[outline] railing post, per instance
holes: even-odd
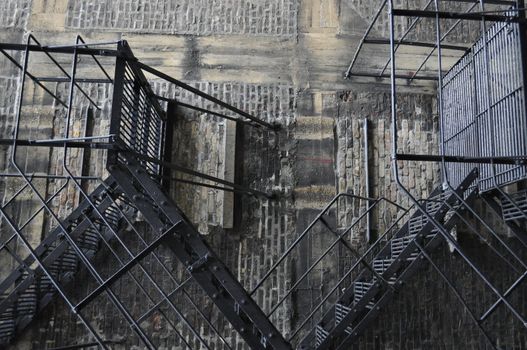
[[[172,100],[167,103],[167,116],[164,122],[164,138],[165,142],[162,146],[162,158],[164,162],[168,163],[172,163],[173,145],[174,129],[177,116],[177,102],[174,100]],[[170,168],[166,167],[160,167],[163,190],[164,189],[168,194],[170,189],[171,183],[171,172]]]
[[[120,131],[121,115],[123,95],[125,67],[126,61],[122,56],[124,46],[122,41],[119,41],[117,49],[120,54],[116,59],[115,74],[114,76],[113,93],[111,114],[110,127],[110,134],[115,135],[113,140],[114,146],[119,142],[120,136]],[[107,168],[117,165],[118,159],[118,150],[108,150],[107,163]]]

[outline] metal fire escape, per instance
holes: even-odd
[[[108,348],[109,340],[103,338],[89,318],[90,310],[106,298],[138,337],[138,343],[150,348],[158,348],[146,328],[153,314],[160,314],[187,347],[212,348],[188,318],[188,314],[176,306],[175,299],[182,297],[227,349],[232,346],[209,319],[189,290],[195,282],[252,349],[290,349],[289,345],[259,307],[166,193],[168,169],[174,169],[215,182],[231,190],[263,196],[267,194],[187,169],[171,163],[167,149],[176,107],[194,109],[262,128],[274,129],[273,126],[194,88],[168,76],[138,61],[125,41],[110,43],[87,44],[79,36],[74,46],[43,46],[30,34],[26,45],[1,44],[0,49],[22,72],[12,138],[2,140],[2,145],[9,146],[12,173],[3,174],[3,178],[14,178],[22,181],[22,185],[0,209],[5,224],[1,249],[3,257],[11,256],[15,266],[0,285],[0,341],[7,344],[21,331],[48,305],[55,295],[60,295],[88,330],[98,346]],[[45,140],[24,138],[29,117],[25,112],[24,90],[29,79],[52,97],[57,105],[64,107],[62,137]],[[83,118],[75,109],[75,93],[84,96],[95,108],[99,108],[85,87],[86,83],[110,84],[113,88],[109,133],[75,137],[72,128]],[[156,95],[146,77],[145,72],[201,97],[239,115],[242,119],[218,113]],[[34,150],[41,147],[61,150],[61,174],[35,174],[26,172],[26,164],[20,164],[20,148]],[[72,153],[79,150],[105,151],[107,176],[104,180],[82,176],[71,165]],[[27,228],[42,212],[48,217],[53,228],[37,246],[29,240]],[[41,55],[61,71],[65,77],[39,77],[29,69],[30,56]],[[26,218],[18,218],[9,206],[20,197],[29,195],[38,200],[41,206]],[[69,192],[79,194],[79,205],[65,217],[60,217],[53,201]],[[145,307],[127,305],[116,287],[122,282],[128,290],[136,288],[143,295]],[[36,179],[54,180],[63,182],[51,197],[45,197]],[[102,71],[102,77],[79,77],[80,65],[88,60]],[[183,275],[173,268],[175,262],[167,263],[160,255],[159,246],[165,246],[182,265]],[[70,82],[66,100],[47,86],[49,82]],[[82,270],[84,274],[83,291],[71,290],[71,283]],[[110,269],[103,269],[94,263],[95,258],[108,255],[111,259]],[[67,72],[60,63],[65,54],[71,61],[71,73]],[[135,220],[139,214],[150,227],[138,229]],[[22,51],[22,65],[9,53]],[[110,75],[104,66],[113,62],[114,76]],[[164,281],[156,280],[155,269],[161,269]],[[83,180],[92,180],[91,191],[84,186]],[[132,245],[129,230],[135,238]]]
[[[526,63],[527,57],[525,8],[523,1],[450,1],[428,0],[422,9],[391,0],[384,0],[363,37],[345,77],[357,80],[373,77],[378,83],[388,78],[391,86],[392,170],[398,188],[408,196],[416,211],[404,225],[393,233],[384,233],[355,264],[361,268],[354,274],[351,269],[342,277],[305,319],[293,336],[300,334],[299,349],[347,349],[382,311],[392,296],[410,287],[405,283],[423,264],[430,264],[452,291],[473,321],[489,348],[500,349],[500,334],[493,333],[500,321],[492,318],[498,308],[505,308],[523,331],[527,330],[527,311],[510,298],[519,292],[527,274],[527,262],[524,255],[527,232],[526,225],[527,213],[525,183],[527,176],[527,114]],[[406,154],[400,152],[398,88],[413,85],[418,82],[424,85],[432,83],[436,85],[440,128],[440,146],[437,154]],[[464,268],[476,275],[495,300],[481,312],[465,299],[463,292],[434,259],[431,254],[440,242],[447,242],[465,262]],[[464,224],[470,232],[480,237],[499,260],[509,267],[513,282],[505,286],[497,286],[449,232],[458,223]],[[400,169],[402,162],[435,162],[441,165],[442,184],[426,199],[416,197],[402,180]],[[495,211],[510,229],[514,241],[506,239],[507,233],[490,224],[474,206],[476,199]],[[373,57],[387,53],[388,61],[379,65]],[[365,53],[367,47],[381,45],[388,50],[369,52]],[[390,33],[387,39],[370,37],[376,31]],[[458,43],[462,40],[476,42],[472,46]],[[460,32],[472,34],[460,39]],[[312,325],[311,330],[301,331],[308,324]],[[406,60],[398,60],[398,55],[406,55]],[[470,31],[470,23],[478,29]]]
[[[271,125],[136,60],[126,42],[87,44],[79,37],[73,46],[43,46],[30,35],[26,45],[0,44],[0,49],[22,72],[13,136],[0,142],[9,149],[11,172],[2,176],[19,180],[17,189],[0,209],[5,224],[1,252],[16,262],[0,286],[0,338],[3,344],[9,343],[58,294],[91,334],[96,346],[108,348],[112,340],[102,336],[90,311],[103,301],[110,303],[134,333],[137,343],[152,349],[158,346],[148,327],[153,314],[163,317],[187,348],[215,348],[176,302],[181,299],[198,315],[200,325],[219,340],[223,349],[236,347],[194,298],[198,290],[216,309],[252,349],[345,349],[360,336],[396,293],[405,293],[408,281],[423,266],[430,264],[452,290],[492,349],[500,346],[486,323],[500,307],[527,328],[525,312],[509,301],[527,277],[527,262],[494,226],[490,225],[473,206],[478,200],[498,213],[524,250],[527,245],[527,193],[521,184],[527,178],[526,74],[524,3],[507,1],[428,1],[423,9],[397,8],[392,0],[383,0],[357,51],[346,77],[353,79],[390,79],[392,91],[392,154],[394,177],[401,191],[411,199],[411,208],[405,208],[385,198],[366,198],[350,194],[338,194],[278,258],[267,273],[247,292],[167,194],[167,171],[174,170],[205,178],[232,190],[264,196],[262,192],[199,173],[172,163],[165,149],[170,149],[172,121],[178,107],[189,108],[272,131]],[[437,84],[441,139],[438,155],[399,153],[397,87],[418,81]],[[432,252],[447,241],[495,298],[482,314],[475,311],[433,257]],[[61,138],[33,139],[26,135],[25,124],[32,117],[23,97],[27,79],[47,93],[63,111]],[[76,122],[75,96],[82,96],[98,109],[84,85],[90,83],[109,84],[112,88],[109,131],[98,135],[76,136],[71,129]],[[464,224],[516,273],[512,285],[498,288],[450,233],[457,224]],[[416,198],[400,179],[400,162],[439,162],[444,178],[427,198]],[[151,75],[210,101],[240,116],[234,117],[180,102],[155,92],[146,76]],[[45,147],[59,153],[61,173],[41,175],[27,170],[18,152]],[[68,155],[91,151],[106,157],[106,179],[93,178],[73,170]],[[393,213],[374,242],[360,249],[351,242],[352,232],[362,229],[373,211]],[[480,33],[474,46],[448,42],[449,34],[464,22],[479,23]],[[281,333],[274,322],[279,310],[300,302],[299,294],[311,293],[311,302],[296,308],[291,330]],[[390,61],[374,70],[360,59],[365,45],[387,45]],[[39,54],[61,70],[63,78],[38,77],[30,69],[29,56]],[[293,276],[290,284],[279,286],[272,304],[261,304],[257,294],[263,289],[275,288],[274,275],[287,272]],[[419,66],[398,68],[397,56],[407,47],[425,49]],[[26,216],[17,215],[10,206],[20,195],[38,199],[39,208]],[[30,241],[26,230],[45,213],[50,229],[39,244]],[[432,20],[435,42],[408,39],[413,29]],[[120,284],[143,293],[144,305],[127,306]],[[383,13],[387,13],[390,39],[369,37]],[[57,199],[78,194],[78,206],[63,215],[58,213]],[[78,77],[79,62],[85,64],[89,58],[104,76]],[[362,208],[349,220],[335,216],[335,206]],[[67,100],[48,86],[48,82],[68,82]],[[55,193],[45,197],[38,179],[55,180]],[[72,57],[69,74],[60,64],[57,55]],[[316,293],[310,288],[312,280],[330,277]],[[318,239],[319,255],[310,255],[310,239]],[[73,279],[83,278],[83,290],[71,290]],[[108,256],[112,260],[102,268],[94,260]],[[328,271],[326,263],[337,260],[338,271]],[[163,284],[156,280],[155,268],[164,272]],[[174,258],[167,261],[165,249],[180,262],[174,269]],[[145,220],[147,228],[136,225],[138,216]],[[103,67],[110,62],[113,67],[113,76]],[[429,60],[437,60],[437,68],[430,70]],[[369,69],[356,72],[359,62]],[[395,29],[406,26],[401,36]],[[22,52],[22,64],[15,58]],[[444,61],[452,61],[447,70]]]

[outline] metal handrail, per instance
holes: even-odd
[[[296,336],[305,325],[324,304],[329,298],[340,286],[364,260],[378,245],[387,240],[391,240],[391,238],[387,239],[386,238],[388,235],[414,207],[416,205],[412,205],[410,208],[406,209],[400,217],[395,220],[375,242],[371,245],[358,261],[356,261],[352,267],[348,271],[338,282],[326,295],[317,306],[315,306],[311,312],[302,323],[292,334],[288,339],[289,342],[296,337]]]
[[[408,210],[395,202],[384,197],[374,198],[369,198],[343,192],[336,195],[317,216],[299,236],[295,240],[271,268],[249,293],[252,296],[263,284],[285,259],[289,254],[300,242],[333,205],[336,201],[342,197],[344,197],[362,200],[373,201],[374,203],[360,216],[362,217],[373,209],[376,205],[382,201],[384,201],[402,210]],[[345,235],[358,221],[354,221],[351,225],[344,233]],[[342,239],[340,236],[338,240]]]

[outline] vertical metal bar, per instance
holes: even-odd
[[[152,342],[136,322],[134,321],[129,312],[109,287],[106,292],[112,302],[118,309],[128,322],[133,326],[134,330],[146,345],[150,348],[155,348]],[[64,145],[64,155],[62,164],[64,170],[68,175],[79,191],[102,219],[104,220],[110,230],[117,236],[112,227],[106,220],[104,216],[90,198],[83,190],[68,167],[67,158],[68,147],[66,143]],[[69,138],[69,132],[74,94],[77,63],[77,46],[74,48],[73,57],[71,79],[67,114],[65,132],[65,138]],[[96,280],[99,284],[103,284],[103,280],[99,274],[73,239],[69,235],[54,213],[52,213],[65,233],[72,247],[80,259],[87,268],[90,273]],[[77,45],[79,40],[77,36]]]
[[[170,163],[172,162],[173,147],[173,143],[174,131],[177,115],[177,102],[172,100],[168,102],[167,107],[167,116],[164,127],[164,134],[165,134],[163,146],[163,153],[162,158],[165,162]],[[168,194],[170,190],[171,174],[171,170],[165,167],[161,167],[161,175],[164,179],[163,186],[164,189]]]
[[[116,59],[114,78],[112,104],[110,127],[110,134],[116,135],[115,136],[116,141],[120,141],[121,137],[120,130],[123,95],[125,67],[126,61],[119,55]],[[109,169],[113,166],[117,165],[118,161],[118,152],[113,150],[108,150],[107,161],[107,168]],[[117,49],[120,54],[124,51],[122,42],[119,41]]]
[[[392,161],[394,178],[398,187],[403,191],[419,210],[434,226],[443,237],[454,246],[461,256],[479,277],[506,305],[509,309],[523,324],[527,323],[524,319],[512,305],[506,300],[502,294],[477,267],[469,257],[464,252],[457,242],[445,229],[441,224],[430,215],[423,206],[408,190],[401,181],[399,174],[397,159],[397,115],[396,82],[395,75],[396,71],[396,67],[394,47],[394,42],[395,28],[393,10],[393,0],[390,0],[390,53],[392,61],[391,64],[391,92],[392,102],[391,106],[392,124]],[[463,205],[469,209],[472,209],[464,200],[447,182],[453,193]],[[437,46],[440,47],[441,41],[439,36]],[[436,15],[436,20],[439,21],[439,15]],[[438,75],[442,75],[441,70]],[[444,167],[444,160],[442,164]]]
[[[442,178],[444,182],[447,175],[446,173],[445,154],[445,132],[443,114],[443,93],[442,95],[443,87],[442,62],[442,49],[441,44],[442,40],[441,35],[441,31],[439,15],[439,4],[438,0],[434,0],[435,9],[436,13],[435,29],[436,33],[436,41],[438,72],[438,110],[440,122],[440,142],[441,165]]]
[[[42,197],[31,181],[23,171],[16,161],[17,143],[19,132],[25,85],[25,80],[29,59],[29,45],[32,38],[30,34],[27,39],[19,93],[15,125],[13,135],[13,149],[11,157],[11,162],[16,170],[21,176],[35,194],[40,201],[59,223],[67,238],[68,236],[67,231],[47,205]],[[62,297],[71,309],[75,311],[73,303],[69,299],[62,288],[44,265],[24,236],[18,231],[15,225],[3,210],[0,210],[13,230],[17,233],[19,238],[23,243],[33,257],[35,261],[37,261],[52,284]],[[102,340],[81,313],[76,313],[81,321],[103,349],[107,349],[106,345],[102,341]]]
[[[363,123],[364,123],[363,127],[364,143],[364,161],[365,183],[365,197],[371,198],[370,188],[369,173],[369,153],[368,120],[369,119],[365,118]],[[366,239],[369,244],[372,238],[371,235],[371,222],[372,214],[369,210],[366,217]],[[368,205],[370,204],[368,201]]]
[[[486,85],[488,96],[488,105],[487,110],[490,129],[490,139],[491,143],[492,157],[496,156],[496,144],[497,142],[495,125],[491,125],[490,123],[499,123],[499,116],[496,115],[496,110],[498,106],[492,105],[494,101],[494,89],[491,80],[492,77],[489,48],[489,40],[487,32],[485,16],[483,14],[481,21],[481,29],[483,41],[483,56],[485,68]],[[492,175],[491,177],[494,188],[504,197],[527,219],[527,212],[522,209],[511,196],[508,195],[501,187],[497,179],[497,165],[491,160],[490,168]],[[485,5],[484,0],[479,0],[480,5],[480,9],[483,13],[485,10]]]
[[[518,11],[517,15],[520,19],[518,25],[520,45],[520,50],[521,68],[520,66],[521,71],[523,94],[523,103],[521,111],[525,119],[527,116],[527,89],[526,85],[527,81],[527,30],[526,15],[525,11],[519,9],[525,9],[525,0],[517,0],[516,3],[517,3],[516,8],[520,11]]]

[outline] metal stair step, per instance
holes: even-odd
[[[506,197],[502,195],[501,202],[503,219],[506,221],[525,220],[524,214],[527,213],[527,190],[519,192],[509,195],[512,201]]]
[[[335,312],[326,312],[319,324],[329,324],[335,317],[335,326],[322,343],[316,346],[316,350],[343,348],[343,344],[350,344],[369,322],[374,319],[393,294],[395,290],[373,279],[374,283],[364,282],[372,273],[364,268],[357,276],[352,288],[347,288],[335,306]],[[424,238],[422,244],[428,252],[439,246],[443,238],[421,213],[415,212],[411,218],[396,232],[395,236],[382,247],[372,262],[376,273],[383,271],[383,275],[390,276],[389,283],[391,278],[396,276],[398,281],[404,282],[422,266],[421,259],[416,260],[420,250],[415,245],[409,246],[418,236]],[[444,202],[437,203],[432,201],[445,201],[458,210],[463,210],[451,191],[446,191],[436,188],[432,193],[430,204],[426,207],[428,213],[440,222],[447,229],[451,228],[459,218],[456,214],[446,218],[447,206]],[[477,170],[473,170],[455,190],[470,203],[476,198],[476,190],[471,189],[469,196],[465,193],[477,176]],[[300,345],[306,348],[314,348],[314,337],[315,329],[302,338]],[[353,302],[352,308],[343,309],[339,304],[349,305]],[[426,231],[422,230],[426,225]]]
[[[315,337],[316,335],[316,345],[317,347],[326,339],[329,334],[329,332],[319,325],[317,325],[316,328]]]
[[[353,287],[354,289],[354,302],[355,304],[359,302],[373,285],[374,285],[374,282],[355,282]],[[373,307],[374,303],[373,302],[369,302],[366,307],[369,308]]]
[[[345,316],[351,311],[351,307],[348,307],[342,304],[338,303],[336,303],[335,306],[335,323],[336,325],[340,323]]]
[[[48,277],[42,273],[39,265],[34,263],[34,258],[30,256],[24,260],[22,265],[12,271],[2,283],[0,302],[3,311],[0,315],[0,344],[8,344],[16,333],[27,325],[36,314],[40,310],[50,302],[56,291]],[[64,238],[61,228],[56,228],[47,236],[35,250],[36,255],[43,261],[51,275],[63,283],[69,281],[78,270],[79,260],[76,254]],[[94,216],[98,214],[83,201],[63,222],[69,234],[78,244],[80,248],[89,258],[93,257],[99,246],[97,227],[90,223],[87,215]],[[90,198],[105,215],[112,202],[109,198],[110,194],[106,189],[110,188],[107,183],[94,191]],[[112,211],[112,220],[114,220],[116,211]],[[33,270],[28,270],[29,265]]]
[[[392,259],[396,259],[410,243],[414,240],[415,236],[416,235],[408,235],[410,236],[405,236],[397,238],[392,239],[391,244],[391,254]],[[410,260],[415,259],[418,255],[418,250],[416,249],[411,255],[409,259]]]
[[[15,333],[16,325],[16,321],[15,312],[13,307],[8,307],[4,312],[0,314],[0,342],[7,342],[11,340]],[[0,300],[4,299],[6,296],[4,295]]]
[[[409,229],[409,234],[412,235],[416,234],[421,231],[421,229],[428,223],[428,219],[425,215],[421,215],[410,219],[408,223]]]
[[[393,262],[394,260],[390,258],[386,259],[374,259],[373,262],[373,268],[377,274],[382,275],[388,268]]]
[[[440,208],[443,202],[435,200],[431,200],[426,202],[426,210],[429,214],[434,215],[437,213]]]

